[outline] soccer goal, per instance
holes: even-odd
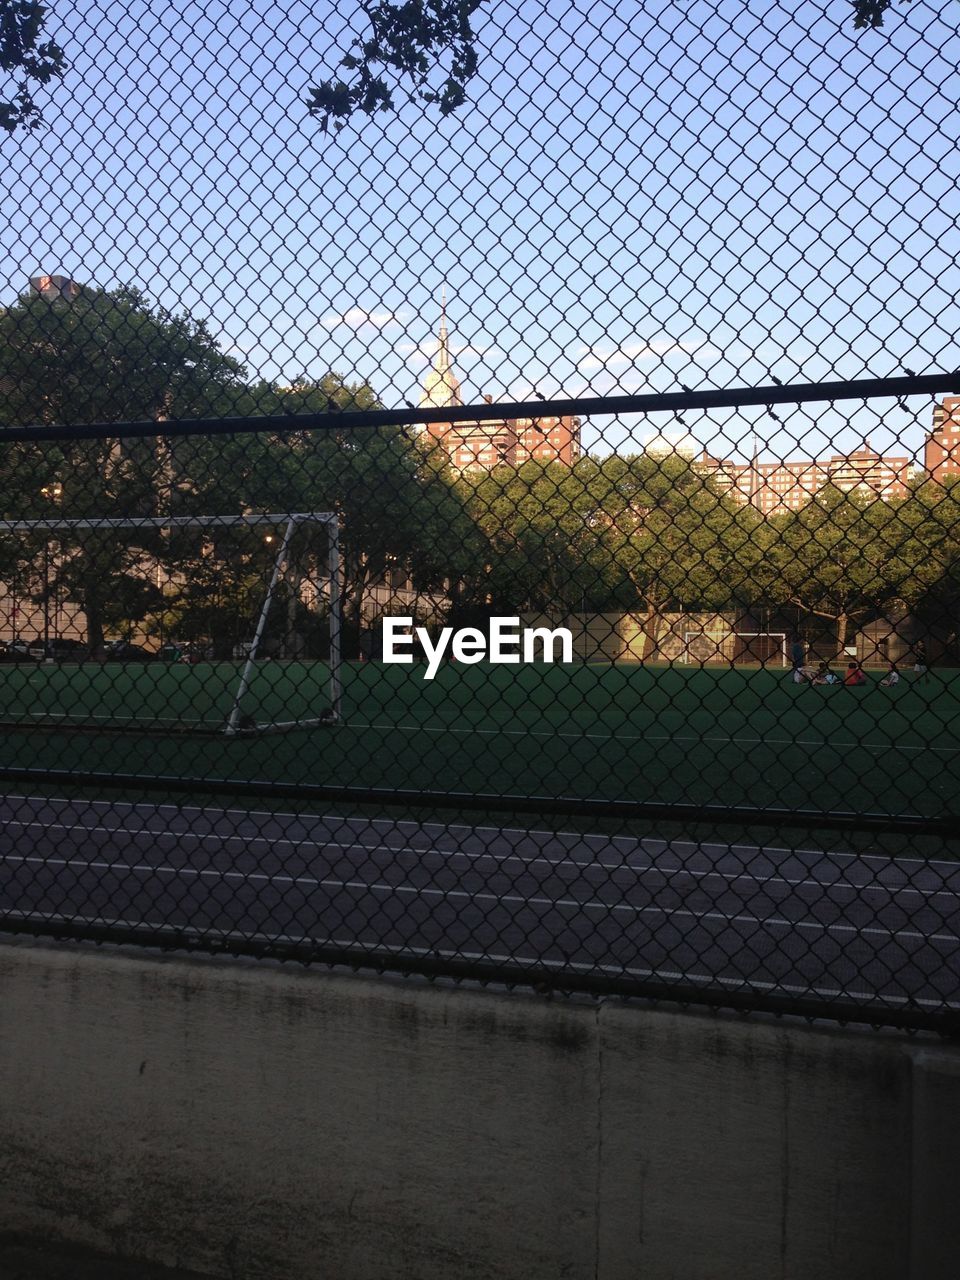
[[[342,719],[341,600],[338,517],[328,512],[0,521],[0,724],[220,733],[230,736],[307,728]]]
[[[684,664],[700,664],[724,663],[731,665],[773,665],[788,666],[788,649],[786,632],[757,632],[698,629],[684,632],[681,660]]]

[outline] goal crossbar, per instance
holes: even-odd
[[[261,525],[277,525],[308,523],[335,525],[339,522],[336,513],[313,513],[248,514],[236,516],[165,516],[116,518],[42,519],[0,520],[0,532],[61,531],[75,529],[199,528],[216,526],[239,527]]]

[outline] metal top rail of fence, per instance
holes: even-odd
[[[769,384],[764,386],[595,397],[563,398],[497,403],[496,411],[505,421],[580,415],[676,414],[684,411],[759,406],[771,411],[776,406],[885,398],[901,400],[908,395],[960,394],[960,371],[945,372],[793,385]],[[169,437],[306,430],[339,431],[358,428],[421,428],[431,424],[449,427],[450,409],[426,406],[401,409],[345,409],[332,402],[319,411],[196,418],[165,418],[162,435]],[[156,437],[158,430],[157,419],[89,423],[76,421],[18,426],[4,424],[6,439],[17,442],[80,439]],[[490,422],[490,403],[456,405],[457,424]]]
[[[411,27],[409,6],[237,4],[219,21],[194,4],[173,14],[59,1],[43,10],[0,0],[0,190],[8,226],[0,256],[0,678],[3,931],[215,951],[865,1022],[955,1035],[960,1026],[960,388],[954,217],[960,112],[950,88],[960,37],[935,5],[670,5],[654,0],[439,4]]]

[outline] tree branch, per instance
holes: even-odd
[[[855,29],[872,28],[879,28],[883,26],[884,16],[888,9],[892,8],[893,0],[853,0],[853,5],[855,17],[854,22]]]
[[[0,0],[0,71],[22,73],[15,83],[15,90],[10,101],[0,100],[0,127],[11,134],[19,127],[34,129],[40,124],[40,113],[30,93],[30,80],[46,85],[53,77],[62,77],[66,65],[63,51],[52,41],[40,43],[47,11],[37,0]]]
[[[824,618],[831,621],[837,621],[842,614],[847,611],[842,610],[837,613],[829,613],[820,609],[815,608],[806,604],[797,597],[791,597],[788,602],[810,614]]]
[[[355,109],[371,115],[378,111],[396,109],[387,76],[412,80],[411,97],[438,104],[442,115],[450,114],[466,100],[466,85],[477,70],[478,61],[470,18],[483,0],[402,0],[401,4],[383,0],[365,7],[372,29],[369,39],[356,38],[339,65],[357,76],[351,85],[338,77],[309,88],[308,112],[320,116],[325,133],[332,118],[338,130]],[[449,55],[449,69],[440,87],[430,88],[430,78],[444,55]]]

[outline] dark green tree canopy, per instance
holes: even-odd
[[[883,26],[884,15],[893,4],[894,0],[852,0],[855,13],[854,27],[860,29],[868,27],[873,28],[878,28]]]
[[[310,88],[309,112],[320,117],[325,132],[331,119],[339,126],[357,109],[367,114],[395,108],[391,81],[406,78],[412,83],[412,95],[429,104],[436,103],[444,115],[451,113],[466,100],[466,85],[476,72],[478,63],[471,17],[483,0],[400,0],[399,4],[385,0],[364,8],[372,28],[367,38],[357,38],[339,65],[354,77],[351,83],[337,77]]]
[[[0,312],[0,377],[3,381],[5,425],[125,421],[167,417],[212,416],[229,411],[243,387],[243,365],[221,352],[205,323],[151,304],[141,291],[126,286],[109,292],[85,286],[74,300],[50,300],[32,290]]]
[[[2,426],[155,420],[158,425],[171,416],[188,417],[229,411],[244,388],[242,365],[222,353],[203,323],[153,305],[139,291],[128,288],[108,291],[85,287],[74,300],[52,300],[31,291],[0,312],[0,374],[5,420],[0,426],[0,482],[5,517],[49,519],[54,512],[73,518],[161,514],[188,501],[220,458],[213,449],[193,450],[192,440],[166,441],[160,436],[131,439],[64,439],[48,447],[24,443],[2,444]],[[115,625],[118,617],[135,618],[155,601],[137,568],[142,548],[98,530],[68,549],[64,540],[57,570],[58,586],[84,605],[91,650],[102,650],[105,626]],[[21,581],[29,581],[44,540],[19,542]]]
[[[66,65],[63,52],[53,40],[41,41],[47,10],[35,0],[0,0],[0,72],[12,76],[14,92],[8,101],[0,99],[0,127],[11,134],[17,127],[36,128],[40,121],[40,112],[31,96],[30,83],[46,84],[55,77],[62,76]]]
[[[5,418],[0,424],[0,504],[8,518],[134,516],[225,514],[247,512],[336,511],[344,520],[341,548],[347,642],[359,636],[369,587],[389,573],[399,576],[429,597],[444,594],[452,577],[465,584],[477,581],[483,546],[443,453],[406,428],[339,429],[337,413],[380,407],[374,389],[331,372],[313,378],[303,373],[289,387],[263,380],[248,383],[244,367],[222,352],[203,321],[156,306],[137,290],[84,288],[70,301],[29,292],[0,313],[0,376]],[[230,532],[217,540],[214,559],[199,554],[196,533],[167,538],[149,529],[123,540],[101,532],[61,538],[54,587],[83,604],[91,650],[101,650],[105,633],[136,623],[163,604],[183,635],[201,635],[216,618],[215,600],[228,581],[238,598],[266,572],[263,545],[250,531]],[[118,423],[155,421],[157,435],[123,438],[72,439],[69,433],[52,445],[2,441],[3,425]],[[163,436],[164,423],[173,418],[286,415],[290,429],[221,436]],[[140,569],[143,555],[161,556],[182,585],[177,600],[151,593]],[[36,562],[44,540],[21,539],[16,575],[22,588],[41,577]],[[298,424],[300,414],[328,414],[329,428],[305,432]]]

